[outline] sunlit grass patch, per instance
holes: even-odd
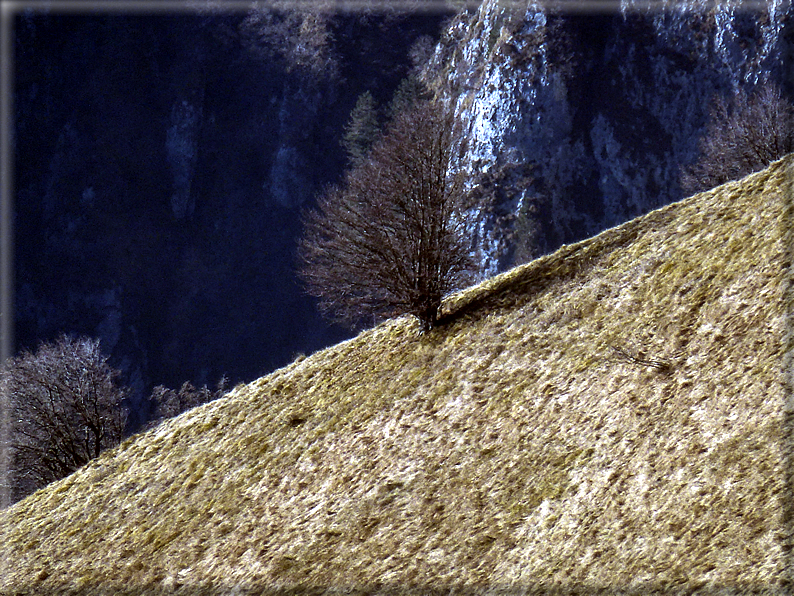
[[[447,298],[440,327],[422,335],[410,316],[388,321],[334,347],[297,359],[286,367],[129,440],[75,473],[2,512],[3,592],[58,590],[95,594],[159,590],[190,594],[277,587],[335,587],[458,586],[536,591],[603,586],[656,590],[776,585],[785,572],[782,518],[786,493],[783,468],[789,450],[782,412],[786,394],[783,361],[793,353],[787,319],[792,296],[784,294],[789,263],[787,190],[794,162],[789,158],[754,176],[666,207]]]

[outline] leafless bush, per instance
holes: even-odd
[[[741,91],[730,103],[719,97],[710,111],[710,120],[705,135],[700,143],[701,157],[694,165],[684,171],[681,181],[682,188],[688,195],[712,188],[727,181],[738,179],[761,169],[794,150],[794,107],[783,98],[779,89],[772,85],[764,85],[751,94]]]
[[[429,100],[419,100],[411,109],[396,116],[381,139],[375,143],[365,162],[348,172],[342,186],[329,189],[318,199],[318,208],[304,216],[304,233],[299,245],[300,273],[309,293],[319,298],[319,309],[333,319],[354,327],[377,318],[409,313],[419,318],[425,331],[436,323],[442,296],[466,282],[471,266],[462,205],[461,178],[450,173],[450,154],[453,138],[453,118],[440,104]]]
[[[154,406],[154,410],[147,428],[156,426],[165,419],[174,417],[188,410],[219,398],[227,392],[227,378],[223,377],[219,382],[215,390],[209,389],[206,385],[198,389],[189,381],[184,383],[178,391],[161,386],[155,387],[150,398]]]
[[[86,338],[73,339],[63,336],[55,342],[42,344],[35,353],[26,352],[6,362],[2,371],[2,385],[8,396],[11,416],[11,433],[9,445],[12,498],[17,500],[55,480],[65,477],[122,439],[127,415],[122,403],[128,391],[117,383],[119,372],[109,366],[99,347],[99,341]]]

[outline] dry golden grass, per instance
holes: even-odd
[[[785,370],[793,352],[789,326],[790,202],[794,155],[762,172],[670,206],[525,265],[446,300],[444,326],[423,336],[412,318],[392,320],[353,339],[313,355],[125,442],[69,477],[42,490],[0,514],[4,567],[0,593],[158,593],[184,594],[309,593],[391,593],[411,587],[415,593],[681,593],[778,593],[788,585],[791,562],[790,440]]]

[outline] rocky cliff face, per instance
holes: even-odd
[[[774,0],[749,7],[741,3],[669,2],[663,6],[625,0],[616,14],[555,14],[533,1],[524,9],[496,0],[485,0],[478,10],[459,16],[448,31],[426,72],[457,106],[468,144],[461,154],[460,167],[469,173],[473,192],[495,199],[501,212],[515,215],[513,254],[498,260],[489,249],[484,264],[491,271],[552,249],[683,197],[679,182],[681,168],[695,161],[713,97],[727,95],[768,82],[788,84],[785,58],[791,55],[793,11],[791,3]],[[483,245],[490,248],[505,242],[491,215],[483,218],[479,231]]]

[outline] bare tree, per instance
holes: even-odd
[[[281,60],[289,71],[299,71],[305,76],[319,77],[329,79],[339,75],[339,61],[333,50],[333,38],[330,21],[332,17],[330,11],[323,11],[323,2],[315,2],[309,11],[298,7],[275,10],[265,7],[253,7],[238,27],[245,47],[255,55],[266,61]]]
[[[762,86],[750,94],[742,90],[730,103],[722,98],[717,99],[710,112],[710,120],[700,144],[701,157],[695,164],[684,171],[681,180],[681,187],[688,195],[709,189],[728,181],[738,179],[761,169],[794,150],[794,107],[783,98],[778,87],[770,84]]]
[[[418,317],[425,331],[436,325],[442,296],[467,282],[471,268],[470,244],[466,239],[461,178],[450,171],[454,119],[438,101],[418,100],[411,109],[396,116],[381,139],[374,144],[366,160],[348,172],[342,185],[328,190],[318,199],[318,208],[304,216],[304,233],[299,245],[300,273],[310,294],[318,297],[321,311],[333,319],[353,327],[377,318],[409,313]]]
[[[12,498],[17,500],[55,480],[65,477],[97,456],[102,451],[119,443],[123,436],[127,413],[122,403],[128,391],[117,383],[119,372],[108,365],[107,358],[100,352],[99,341],[86,338],[73,339],[63,336],[55,342],[42,344],[35,353],[26,352],[6,362],[2,371],[3,390],[7,392],[11,412],[10,463]]]

